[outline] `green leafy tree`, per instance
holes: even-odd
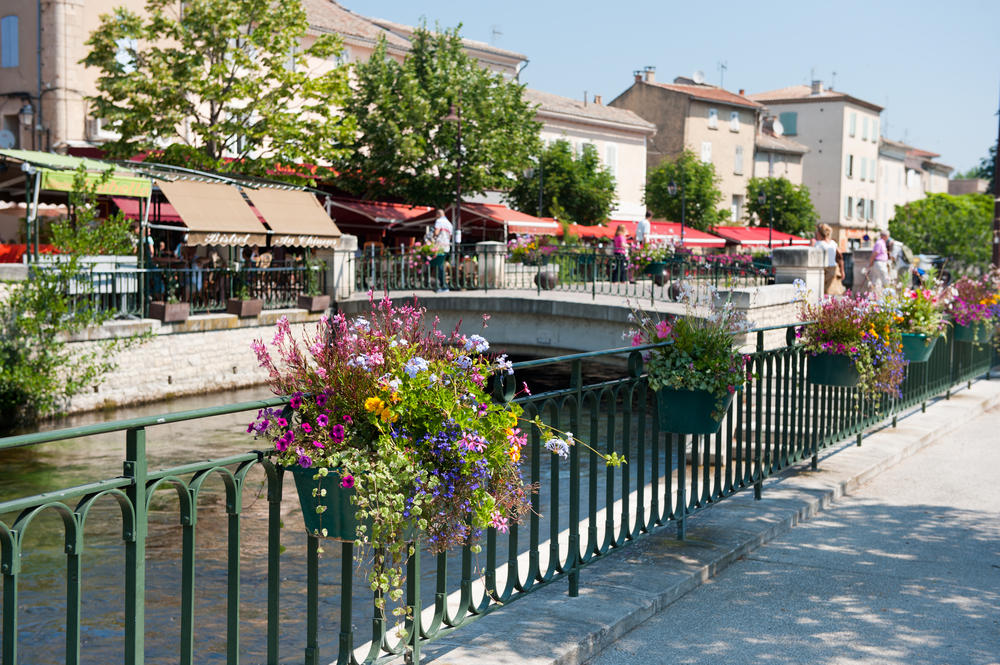
[[[121,136],[103,147],[111,157],[127,158],[149,150],[161,161],[207,169],[262,174],[277,166],[296,162],[327,163],[341,152],[343,139],[352,131],[353,123],[338,110],[348,91],[347,67],[331,66],[342,49],[337,37],[322,34],[305,49],[301,45],[309,23],[299,0],[188,0],[179,13],[177,0],[147,0],[143,16],[122,6],[106,16],[87,41],[90,50],[82,63],[98,70],[97,95],[88,98],[94,116],[105,120],[105,127]]]
[[[728,220],[730,211],[717,209],[723,198],[717,186],[719,179],[712,164],[700,161],[693,152],[686,150],[674,160],[664,162],[648,173],[645,191],[645,204],[654,216],[680,222],[682,217],[682,198],[684,206],[684,221],[686,225],[701,230],[707,230]],[[669,190],[672,182],[676,185],[676,192],[672,195]]]
[[[615,203],[615,180],[608,169],[602,166],[595,147],[589,144],[585,145],[579,157],[575,156],[569,142],[560,139],[546,147],[528,176],[520,179],[508,193],[506,199],[515,209],[528,214],[548,217],[557,216],[554,209],[561,208],[568,221],[591,226],[607,219]],[[541,188],[542,207],[539,211],[539,192]]]
[[[969,176],[986,179],[989,183],[987,191],[991,193],[995,192],[995,172],[997,149],[997,143],[993,144],[986,157],[982,158],[978,166],[974,169],[975,175]]]
[[[111,318],[112,312],[100,310],[92,298],[93,280],[79,259],[83,255],[105,253],[121,254],[131,252],[133,245],[128,222],[119,214],[107,220],[97,221],[93,201],[94,185],[87,186],[82,168],[75,177],[75,190],[70,196],[72,219],[53,227],[54,244],[61,251],[47,267],[33,267],[30,280],[11,285],[0,302],[0,433],[58,412],[67,399],[93,384],[103,374],[115,367],[113,353],[144,340],[145,335],[99,341],[86,350],[79,344],[68,346],[67,338]]]
[[[895,208],[895,215],[888,225],[892,237],[901,241],[917,253],[936,254],[946,256],[960,268],[986,268],[991,259],[993,200],[991,196],[983,194],[970,194],[958,196],[939,193]]]
[[[773,217],[773,229],[797,235],[809,234],[814,229],[819,217],[812,203],[808,188],[803,185],[795,185],[785,178],[750,178],[747,189],[746,208],[749,216],[756,216],[761,226],[767,226]],[[758,199],[762,191],[767,197],[762,205]]]
[[[412,48],[402,64],[387,56],[385,40],[380,40],[370,60],[354,64],[356,83],[343,111],[357,120],[357,126],[338,165],[339,185],[364,198],[397,198],[408,202],[444,207],[455,200],[459,167],[462,194],[480,194],[487,190],[508,190],[531,164],[533,155],[538,154],[540,124],[534,120],[535,111],[523,98],[523,87],[481,67],[464,49],[457,29],[432,33],[423,25],[412,34]],[[454,107],[461,122],[446,119]],[[459,125],[461,129],[461,160],[458,151]]]

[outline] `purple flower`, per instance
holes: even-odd
[[[301,427],[304,432],[308,434],[312,432],[312,426],[308,423],[301,423]]]
[[[326,427],[329,421],[327,415],[319,415],[316,420],[318,426],[322,428]]]
[[[355,483],[353,475],[347,474],[342,477],[341,483],[341,487],[348,489],[353,488]]]
[[[287,427],[288,423],[287,420],[281,417],[278,417],[275,422],[278,426],[283,428]]]
[[[313,460],[309,456],[304,454],[300,454],[297,461],[299,466],[303,468],[309,468],[313,465]]]
[[[321,407],[321,408],[325,406],[328,400],[328,397],[326,393],[321,393],[316,396],[316,402],[317,406]]]
[[[339,425],[334,425],[331,429],[331,436],[335,443],[339,443],[343,442],[345,435],[345,431],[343,426],[338,424]]]
[[[297,409],[301,407],[302,401],[302,392],[297,392],[290,398],[290,405],[292,409]]]

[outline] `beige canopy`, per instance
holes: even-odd
[[[270,188],[244,189],[246,194],[273,232],[271,239],[271,246],[330,247],[336,247],[341,232],[312,193],[300,190],[286,190]]]
[[[266,229],[242,196],[237,188],[228,184],[186,180],[168,181],[156,180],[157,185],[175,209],[189,231],[187,245],[224,245],[228,246],[265,245]]]

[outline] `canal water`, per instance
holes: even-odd
[[[41,515],[25,533],[20,584],[19,638],[20,662],[45,665],[64,662],[66,583],[62,522],[50,511]],[[117,505],[110,499],[98,503],[87,521],[83,554],[82,663],[120,662],[124,647],[124,551],[121,538],[122,521]],[[119,476],[125,449],[124,433],[115,433],[0,452],[0,498],[6,500]],[[180,639],[181,539],[177,495],[172,491],[159,491],[150,504],[147,547],[146,652],[148,663],[176,663]],[[223,482],[216,477],[198,494],[198,519],[196,528],[195,659],[198,663],[225,663],[228,526]],[[255,664],[265,660],[267,502],[263,474],[259,469],[250,473],[243,496],[240,586],[240,661]],[[157,469],[244,452],[263,447],[244,432],[253,412],[157,426],[147,430],[149,468]],[[306,540],[301,525],[301,516],[290,479],[284,490],[281,570],[281,662],[302,662],[305,645]],[[74,416],[43,425],[44,430],[255,400],[271,396],[264,386]],[[335,661],[340,627],[340,546],[328,546],[320,564],[320,637],[322,662]],[[554,518],[563,530],[568,516],[568,464],[550,465],[550,459],[543,459],[540,487],[543,541]],[[351,621],[357,646],[370,638],[371,595],[357,566],[352,590],[356,609]],[[534,394],[568,386],[569,367],[545,367],[517,374],[518,386],[525,380]],[[586,366],[585,384],[621,377],[620,369],[599,365]],[[423,559],[425,603],[433,601],[435,560],[427,555]],[[553,473],[558,477],[563,499],[552,515],[546,502]],[[460,557],[449,556],[448,590],[458,589]],[[596,470],[599,497],[604,497],[607,484],[621,481],[603,468]],[[497,560],[507,560],[507,539],[500,537]],[[526,550],[526,528],[517,545],[520,553]],[[586,455],[581,455],[583,476],[590,474]],[[10,526],[17,515],[0,516]],[[635,440],[627,448],[634,454]]]

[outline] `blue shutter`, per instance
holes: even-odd
[[[18,16],[14,15],[8,15],[0,19],[0,67],[8,68],[19,67],[18,23]]]
[[[779,114],[779,122],[781,123],[783,130],[783,134],[787,136],[793,136],[797,135],[797,112],[785,112]]]

